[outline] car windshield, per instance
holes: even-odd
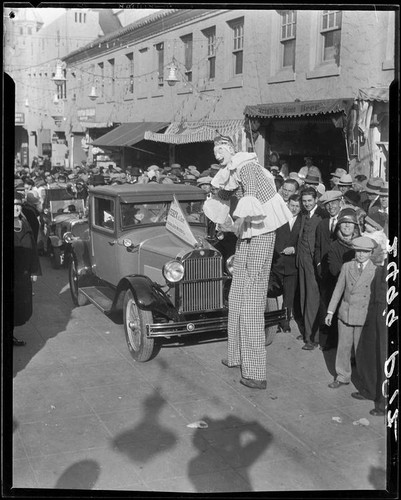
[[[165,224],[166,222],[170,206],[170,202],[159,202],[155,203],[146,203],[142,204],[134,203],[121,203],[121,227],[124,229],[137,225],[148,225]],[[200,224],[204,225],[206,220],[202,209],[203,201],[180,201],[181,208],[187,220],[191,224]]]

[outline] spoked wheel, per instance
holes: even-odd
[[[146,325],[153,323],[153,316],[151,312],[139,309],[136,303],[135,299],[131,290],[127,290],[124,297],[124,307],[123,311],[124,319],[124,329],[128,348],[132,357],[137,361],[143,362],[147,361],[151,358],[154,348],[154,339],[148,338],[146,336]]]
[[[78,278],[77,267],[75,259],[71,256],[69,264],[69,282],[71,295],[73,302],[76,306],[83,306],[89,303],[89,300],[81,293],[79,289]]]

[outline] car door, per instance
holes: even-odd
[[[91,247],[91,260],[95,267],[94,269],[96,276],[113,285],[118,284],[117,254],[116,247],[117,243],[116,206],[115,199],[105,196],[97,195],[93,197],[91,210],[92,216]]]

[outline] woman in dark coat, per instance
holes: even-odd
[[[386,301],[387,287],[388,285],[386,280],[387,272],[387,260],[383,266],[377,266],[373,280],[371,284],[371,293],[367,317],[362,331],[356,354],[357,378],[355,382],[358,392],[350,394],[356,399],[368,399],[374,401],[374,407],[369,413],[374,416],[384,416],[385,412],[385,398],[382,392],[382,385],[385,379],[384,367],[387,355],[388,343],[388,332],[386,324],[386,316],[382,314],[386,309],[387,305]]]
[[[38,275],[42,275],[37,250],[36,243],[32,229],[26,219],[22,214],[22,195],[16,192],[14,195],[14,327],[23,325],[29,320],[32,314],[32,281],[36,281]],[[13,344],[17,346],[25,345],[25,342],[17,339],[13,336]]]

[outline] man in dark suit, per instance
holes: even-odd
[[[294,299],[298,286],[298,272],[295,263],[295,255],[298,238],[301,225],[300,204],[301,197],[297,194],[294,194],[289,197],[288,206],[293,215],[293,219],[277,229],[272,267],[272,273],[276,273],[283,285],[283,308],[287,308],[289,318],[293,312],[294,306]],[[289,321],[285,320],[280,326],[285,333],[291,332]]]
[[[317,205],[317,191],[312,187],[305,187],[301,193],[301,202],[304,212],[301,219],[301,225],[296,252],[296,264],[298,269],[300,293],[300,302],[301,310],[304,322],[302,334],[305,344],[302,348],[304,350],[312,350],[317,346],[316,337],[318,336],[320,295],[315,273],[314,260],[316,227],[322,219],[328,217],[327,211]]]
[[[331,287],[328,287],[329,273],[327,258],[331,243],[335,240],[336,236],[335,230],[341,208],[342,193],[338,190],[332,190],[324,193],[320,199],[329,216],[320,221],[316,229],[316,235],[314,261],[320,294],[319,323],[320,323],[319,334],[319,341],[321,350],[328,350],[333,347],[335,347],[336,335],[331,333],[325,323],[325,318],[328,304],[330,300],[332,291]],[[334,324],[332,328],[337,328]]]

